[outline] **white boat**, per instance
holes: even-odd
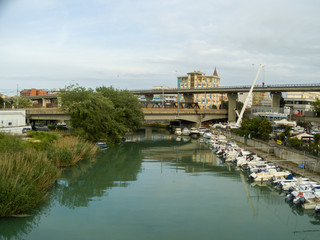
[[[96,147],[97,145],[100,149],[101,150],[106,150],[110,147],[106,144],[106,142],[99,141],[101,142],[96,142]]]
[[[195,135],[199,136],[200,134],[199,130],[197,128],[193,127],[190,129],[190,135]]]
[[[312,209],[310,210],[317,208],[315,207],[320,206],[320,199],[315,197],[305,197],[305,201],[302,205],[303,208],[308,210]]]
[[[203,127],[199,127],[199,133],[202,137],[203,135],[206,130],[207,129]]]
[[[182,135],[187,136],[191,135],[190,134],[190,130],[188,128],[184,128],[182,132]]]
[[[204,134],[203,135],[204,138],[210,139],[213,135],[210,130],[205,130]]]
[[[176,128],[175,131],[175,135],[176,135],[180,136],[182,133],[181,128]]]
[[[286,177],[290,174],[292,174],[288,171],[285,171],[279,172],[275,169],[269,169],[269,171],[267,172],[254,173],[250,174],[249,179],[251,179],[255,181],[266,182],[266,181],[270,181],[273,179],[271,178],[284,177],[284,178]]]

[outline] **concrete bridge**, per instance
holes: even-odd
[[[156,94],[160,95],[171,94],[181,94],[186,102],[194,102],[194,94],[227,94],[228,100],[228,121],[232,122],[236,121],[236,114],[235,110],[236,106],[236,102],[238,97],[238,93],[249,92],[251,87],[252,86],[227,86],[229,87],[209,88],[196,88],[182,89],[176,88],[172,89],[168,89],[136,90],[130,91],[136,95],[144,95],[146,99],[147,103],[147,107],[152,107],[152,102],[153,96]],[[253,92],[269,92],[271,96],[272,100],[271,105],[272,108],[280,108],[280,103],[282,92],[320,92],[320,83],[316,83],[312,84],[288,84],[266,85],[256,85],[253,90]]]
[[[32,121],[53,121],[62,122],[69,121],[70,119],[70,115],[62,111],[57,108],[29,108],[27,109],[26,110],[26,114],[27,122],[29,123]]]
[[[147,109],[142,109],[145,115],[145,121],[150,122],[164,122],[168,123],[172,121],[179,121],[179,120],[197,123],[218,120],[223,120],[227,119],[227,110],[223,109],[224,110],[211,109],[207,110],[201,109],[157,109],[155,108],[149,109],[145,108]],[[49,121],[64,122],[70,120],[70,115],[62,111],[57,108],[30,108],[26,110],[27,122],[38,121]]]
[[[225,86],[227,87],[211,88],[198,88],[182,89],[176,88],[164,89],[131,90],[130,92],[136,95],[144,95],[147,102],[145,111],[147,120],[148,119],[159,117],[159,120],[166,118],[173,118],[174,116],[178,116],[178,113],[169,112],[162,109],[154,109],[150,110],[152,107],[152,102],[154,94],[173,94],[182,95],[184,99],[184,103],[194,103],[194,94],[200,93],[205,94],[227,94],[228,100],[228,108],[227,119],[232,122],[236,120],[236,112],[235,114],[236,102],[238,97],[238,93],[249,92],[251,86]],[[256,85],[253,91],[256,92],[269,92],[272,98],[271,108],[279,108],[280,106],[281,92],[320,92],[320,83],[315,83],[313,84],[288,84],[266,85]],[[60,105],[60,98],[56,95],[45,95],[41,96],[31,96],[26,98],[38,101],[39,105],[46,107],[46,102],[50,100],[51,104],[54,103],[58,106]],[[204,114],[199,114],[200,110],[197,113],[193,110],[189,110],[193,113],[181,115],[187,119],[192,119],[199,118]],[[220,118],[223,114],[215,112],[217,114],[216,118]],[[175,104],[179,106],[183,103],[179,102]],[[208,110],[206,110],[208,117]],[[190,118],[192,114],[194,117]],[[212,121],[214,118],[212,115]]]
[[[191,122],[199,124],[199,123],[204,122],[220,120],[221,121],[228,119],[228,113],[226,109],[216,110],[218,109],[171,109],[151,108],[152,109],[146,108],[143,111],[145,115],[145,121],[156,122],[162,122],[179,121],[179,120]]]

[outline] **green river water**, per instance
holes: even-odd
[[[111,239],[125,240],[130,239],[149,240],[168,239],[244,239],[248,240],[255,239],[320,239],[320,215],[294,208],[284,201],[284,193],[280,193],[269,186],[261,186],[248,182],[246,174],[222,163],[207,146],[196,139],[185,138],[176,140],[174,136],[162,133],[149,133],[147,137],[143,134],[130,136],[131,141],[99,153],[94,161],[86,161],[66,170],[53,188],[48,199],[27,218],[0,218],[0,239]]]

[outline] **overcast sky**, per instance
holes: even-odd
[[[320,1],[316,0],[163,0],[6,0],[0,0],[0,94],[16,90],[18,85],[20,90],[27,88],[61,88],[72,83],[77,83],[85,87],[112,86],[123,89],[145,89],[163,85],[173,87],[177,86],[177,76],[196,70],[212,76],[215,66],[221,79],[221,85],[232,85],[251,84],[260,63],[266,66],[257,83],[276,84],[281,83],[285,84],[320,83]]]

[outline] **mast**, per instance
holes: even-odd
[[[258,71],[255,77],[249,92],[242,109],[239,115],[237,122],[236,121],[236,126],[240,127],[240,126],[242,122],[243,115],[247,105],[249,103],[250,97],[251,97],[254,86],[255,85],[260,73],[264,66],[263,64],[260,64]]]

